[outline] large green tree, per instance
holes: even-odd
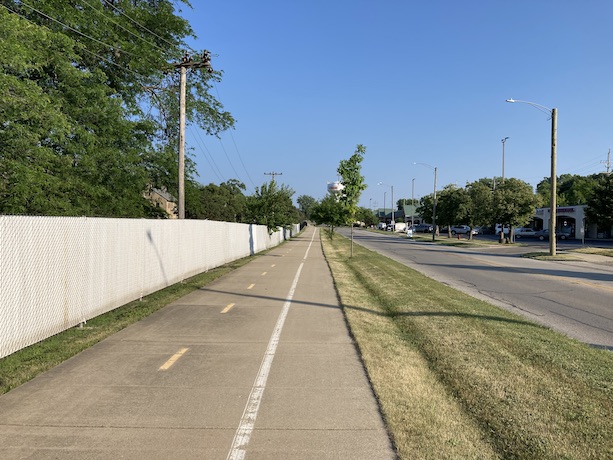
[[[493,224],[494,220],[492,211],[493,193],[493,184],[491,179],[484,178],[469,184],[465,188],[469,198],[469,202],[466,217],[466,223],[472,227],[479,226],[488,226]]]
[[[503,184],[498,184],[493,195],[492,206],[492,215],[496,223],[504,224],[508,224],[511,230],[510,235],[511,240],[513,240],[513,227],[522,226],[529,222],[534,213],[536,198],[532,186],[524,181],[514,178],[505,179]]]
[[[176,195],[177,172],[176,165],[178,119],[178,78],[172,63],[181,60],[184,39],[193,35],[189,23],[175,13],[175,5],[187,2],[132,0],[100,1],[90,0],[68,5],[64,0],[33,0],[26,2],[3,0],[0,9],[0,120],[0,213],[68,215],[147,216],[152,209],[142,196],[148,186],[166,189]],[[190,74],[187,117],[212,135],[233,125],[233,119],[209,93],[211,81],[221,78],[221,73],[194,72]],[[187,172],[193,174],[193,166],[188,163]]]
[[[594,193],[590,197],[587,202],[586,215],[591,222],[595,222],[600,230],[607,233],[609,237],[613,226],[613,174],[602,174],[598,179],[597,185],[594,189]]]
[[[444,187],[437,197],[437,223],[447,226],[448,230],[448,236],[451,237],[451,226],[466,223],[470,206],[470,198],[464,189],[452,184]]]
[[[246,188],[244,184],[237,180],[233,179],[218,185],[212,183],[205,186],[192,182],[186,183],[186,217],[196,219],[205,219],[232,222],[242,222],[244,218],[246,210],[246,198],[243,192]]]
[[[564,206],[581,205],[586,204],[593,193],[598,184],[599,175],[584,176],[567,174],[562,174],[557,179],[557,202],[558,206]],[[544,178],[537,186],[537,205],[541,207],[549,207],[550,203],[550,178]]]
[[[311,196],[305,195],[301,195],[296,199],[298,206],[299,210],[303,215],[305,219],[311,219],[311,214],[313,209],[317,204],[317,200]]]
[[[338,197],[332,194],[328,194],[327,196],[314,206],[311,215],[311,217],[317,225],[327,225],[330,229],[330,233],[333,234],[335,228],[345,225],[347,220],[345,207],[338,199]]]
[[[294,191],[285,185],[278,186],[274,180],[269,183],[256,188],[254,195],[247,197],[246,204],[246,221],[252,223],[262,225],[266,225],[270,233],[274,232],[280,227],[286,228],[293,224],[298,222],[299,218],[297,209],[293,205],[292,198]]]
[[[339,200],[344,206],[346,214],[346,224],[351,224],[355,220],[355,216],[357,209],[357,205],[361,194],[367,187],[364,182],[364,178],[361,174],[361,164],[364,158],[366,151],[366,147],[360,144],[358,144],[354,153],[349,159],[341,160],[337,172],[341,178],[341,182],[344,188],[341,193]]]

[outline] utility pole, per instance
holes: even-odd
[[[283,173],[274,172],[270,172],[268,173],[264,173],[264,175],[267,175],[272,176],[271,182],[274,182],[275,180],[275,176],[282,175]]]
[[[178,219],[185,219],[185,158],[184,154],[185,146],[186,88],[186,74],[188,68],[206,68],[210,74],[213,70],[210,63],[211,56],[209,52],[205,50],[200,61],[195,61],[186,53],[179,63],[173,65],[180,70],[180,121],[178,163],[178,193],[179,197],[178,210]]]
[[[610,174],[611,161],[610,157],[611,153],[611,150],[609,149],[606,162],[605,160],[601,161],[601,163],[606,164],[607,171],[607,175]]]

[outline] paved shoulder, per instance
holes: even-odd
[[[0,398],[0,458],[49,458],[214,459],[237,458],[262,459],[389,459],[395,457],[362,365],[350,337],[321,248],[318,229],[310,227],[299,236],[202,289],[183,298]]]

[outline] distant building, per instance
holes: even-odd
[[[416,211],[417,206],[408,205],[404,205],[399,209],[394,209],[393,214],[393,220],[396,222],[410,223],[413,216],[413,222],[416,224],[422,223],[423,219]],[[392,208],[378,208],[375,212],[379,221],[380,222],[391,223],[392,219]]]
[[[160,208],[168,214],[168,218],[175,219],[177,218],[177,206],[175,202],[175,198],[171,194],[166,191],[155,188],[151,188],[149,191],[144,193],[144,196],[156,206]]]
[[[596,223],[592,223],[587,220],[585,213],[587,205],[575,205],[571,206],[560,206],[556,208],[557,221],[556,226],[556,233],[560,233],[564,229],[569,229],[570,237],[576,239],[582,239],[587,238],[594,239],[610,237],[612,229],[599,229]],[[550,207],[545,208],[536,208],[534,219],[534,228],[539,229],[549,229]]]

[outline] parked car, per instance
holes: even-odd
[[[477,230],[473,229],[471,231],[471,227],[467,225],[459,225],[455,226],[451,226],[451,233],[452,235],[463,234],[469,234],[469,231],[472,235],[476,235],[478,233]]]
[[[417,224],[413,226],[413,231],[417,233],[432,233],[433,229],[433,226],[428,224]]]
[[[525,238],[533,238],[537,237],[537,231],[531,228],[525,227],[523,228],[517,228],[514,230],[515,236],[516,239]]]
[[[494,227],[494,234],[499,235],[503,230],[504,235],[508,235],[509,231],[509,226],[507,225],[503,226],[499,224],[496,224]]]
[[[568,227],[562,227],[561,229],[557,230],[556,234],[556,238],[563,240],[568,239],[571,235],[571,229]],[[535,233],[537,238],[542,241],[550,238],[549,229],[544,229]]]
[[[473,229],[477,231],[477,234],[489,235],[494,234],[494,228],[491,226],[479,226],[481,227],[476,227]]]

